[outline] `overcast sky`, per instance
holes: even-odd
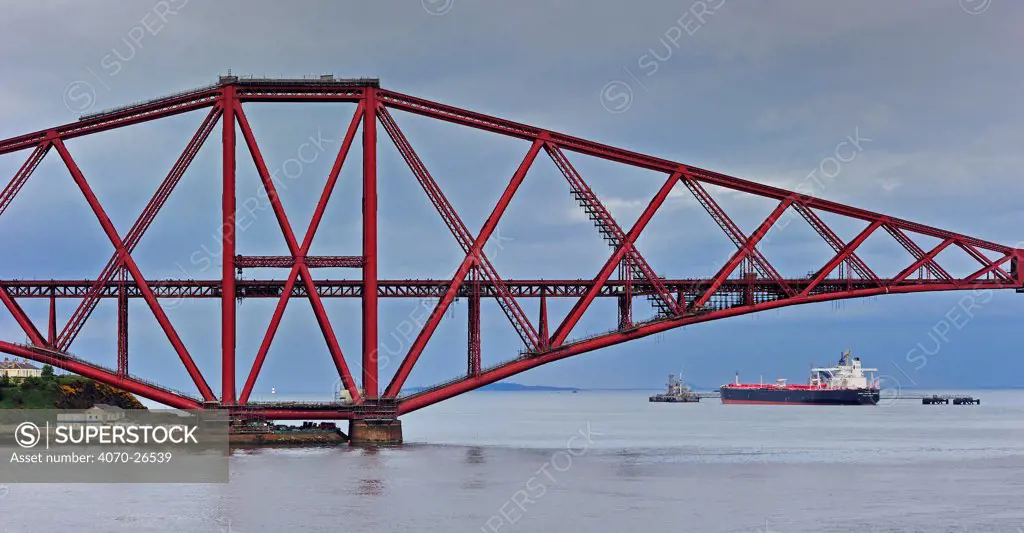
[[[739,0],[628,3],[603,1],[517,2],[446,0],[394,3],[168,2],[150,3],[28,2],[7,6],[0,24],[0,59],[6,74],[0,89],[0,138],[75,121],[79,115],[213,83],[221,73],[292,78],[324,74],[379,77],[386,88],[756,180],[1012,245],[1024,239],[1021,180],[1022,73],[1017,57],[1024,6],[1004,0],[948,0],[909,2],[759,2]],[[966,322],[956,311],[966,295],[949,292],[803,306],[685,328],[550,365],[513,378],[522,383],[609,387],[659,387],[667,373],[685,370],[690,381],[713,387],[740,375],[803,379],[809,363],[826,363],[850,348],[904,386],[1020,385],[1020,299],[1013,293],[988,294],[982,309]],[[113,250],[58,157],[51,153],[0,221],[0,278],[94,278]],[[488,252],[505,278],[590,278],[610,251],[581,214],[551,162],[540,158],[510,207]],[[199,112],[70,141],[69,148],[123,235],[206,113]],[[281,193],[296,233],[303,233],[353,108],[344,105],[249,104],[246,109],[269,167],[292,175]],[[213,278],[219,274],[219,132],[204,149],[134,254],[146,277]],[[529,145],[396,112],[395,117],[472,232],[478,229]],[[382,131],[380,149],[381,277],[445,277],[461,260],[459,249]],[[710,276],[733,249],[731,243],[680,187],[638,243],[658,273],[669,277]],[[331,394],[333,367],[308,304],[292,300],[255,392]],[[663,180],[656,174],[574,156],[573,161],[622,225],[629,226]],[[356,255],[359,249],[359,151],[354,149],[311,254]],[[131,372],[186,390],[192,385],[143,302],[132,302]],[[219,304],[214,301],[166,302],[169,315],[211,383],[218,384]],[[458,303],[429,346],[408,384],[425,385],[453,377],[465,368],[465,302]],[[763,251],[784,275],[802,276],[830,259],[830,249],[799,218],[769,238]],[[115,304],[103,303],[72,349],[88,359],[113,366],[116,359]],[[384,300],[380,339],[394,360],[381,374],[389,376],[408,343],[404,331],[419,302]],[[239,383],[255,354],[275,301],[240,303]],[[484,364],[515,357],[517,337],[494,303],[484,305]],[[275,220],[266,210],[255,215],[240,237],[239,254],[287,254]],[[327,303],[343,348],[354,368],[360,348],[357,300]],[[910,260],[884,231],[867,242],[862,255],[880,274],[895,274]],[[712,194],[748,233],[774,204],[710,188]],[[259,181],[239,136],[239,204],[255,196]],[[614,327],[614,304],[602,301],[586,316],[580,333],[594,333]],[[5,183],[29,153],[0,156],[0,183]],[[6,311],[0,314],[0,338],[20,341],[24,336]],[[289,171],[282,166],[308,143],[318,147],[307,164]],[[968,274],[974,266],[954,253],[946,258],[953,273]],[[45,301],[24,303],[41,328],[45,324]],[[847,240],[863,226],[827,217]],[[561,318],[572,302],[552,303],[553,319]],[[830,167],[840,142],[844,156],[850,162]],[[69,300],[59,307],[61,323],[77,303]],[[271,270],[245,276],[284,276]]]

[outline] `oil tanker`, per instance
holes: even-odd
[[[787,384],[785,379],[779,379],[774,383],[745,384],[739,382],[738,373],[734,383],[723,385],[720,389],[720,396],[723,404],[787,404],[810,405],[876,405],[879,400],[879,383],[873,374],[878,369],[862,367],[860,357],[851,357],[848,351],[843,354],[835,367],[811,368],[811,374],[807,384]],[[864,372],[872,373],[870,379]]]

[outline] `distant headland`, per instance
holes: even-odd
[[[550,392],[554,391],[575,392],[583,390],[575,387],[565,387],[537,385],[526,385],[510,382],[499,382],[486,385],[476,390],[481,391],[504,392]],[[412,387],[403,390],[410,392],[418,392],[426,389],[429,387]]]

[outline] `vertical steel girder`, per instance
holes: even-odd
[[[222,137],[222,203],[221,212],[222,218],[221,231],[222,253],[221,290],[221,349],[222,381],[221,400],[223,404],[230,405],[235,403],[235,370],[237,322],[236,310],[236,267],[234,263],[236,252],[237,209],[236,186],[236,111],[239,104],[235,87],[225,87],[219,104],[223,112]]]
[[[632,327],[632,297],[629,295],[622,295],[618,297],[618,328],[621,330],[627,329]]]
[[[55,293],[51,293],[49,300],[48,325],[47,332],[47,346],[53,349],[55,345],[57,332],[56,319],[56,298]]]
[[[624,293],[619,300],[619,324],[620,329],[632,327],[633,322],[632,311],[633,297],[632,270],[629,264],[630,259],[628,258],[619,264],[619,279],[624,282]]]
[[[126,285],[127,274],[124,268],[120,268],[118,274],[118,296],[117,300],[118,308],[118,336],[117,353],[118,359],[117,374],[119,378],[123,379],[128,376],[128,295]]]
[[[548,324],[547,299],[543,285],[540,289],[539,316],[539,320],[538,333],[540,337],[541,347],[540,345],[541,350],[546,350],[550,344],[550,338]]]
[[[471,294],[468,300],[468,353],[467,376],[474,376],[479,374],[481,369],[481,365],[480,296],[479,275],[474,267],[470,275]]]
[[[240,404],[247,403],[287,306],[294,286],[301,271],[303,263],[324,215],[328,203],[336,185],[342,168],[364,114],[364,105],[360,104],[357,108],[347,130],[341,146],[333,164],[300,248],[298,257],[293,256],[291,269],[281,296],[276,307],[239,399]]]
[[[377,237],[377,117],[378,107],[375,88],[367,88],[363,103],[364,108],[363,123],[363,194],[362,209],[363,213],[362,234],[363,265],[362,330],[362,383],[367,399],[376,400],[379,394],[377,353],[378,349]]]

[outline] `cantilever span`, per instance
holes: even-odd
[[[1019,266],[1024,250],[651,156],[390,91],[374,79],[257,79],[223,76],[213,85],[82,117],[75,122],[0,141],[0,155],[28,150],[27,159],[0,194],[0,219],[43,159],[54,152],[70,173],[68,184],[80,190],[116,251],[95,279],[38,281],[0,280],[0,300],[25,334],[27,342],[0,341],[0,351],[55,365],[175,407],[224,407],[243,417],[255,413],[268,418],[329,418],[361,421],[393,418],[540,365],[681,326],[792,305],[888,294],[973,289],[1023,289],[1024,277]],[[504,280],[485,251],[486,244],[538,158],[548,157],[566,181],[569,193],[609,245],[610,255],[586,280]],[[130,230],[118,233],[66,145],[66,140],[200,110],[208,113]],[[356,106],[308,227],[300,234],[291,226],[246,115],[247,106],[262,102],[348,102]],[[131,255],[200,150],[219,131],[222,163],[222,266],[217,280],[150,279],[145,276]],[[469,230],[398,124],[397,111],[516,138],[530,145],[479,232]],[[410,170],[409,186],[420,187],[464,254],[452,279],[392,280],[377,277],[377,128],[396,148]],[[286,307],[292,299],[307,300],[320,326],[324,341],[350,402],[261,404],[249,401]],[[736,247],[710,279],[664,278],[635,245],[671,191],[687,190]],[[235,148],[240,141],[248,149],[290,253],[286,256],[249,256],[235,250],[236,214]],[[184,393],[132,376],[128,363],[128,300],[144,299],[195,385],[196,393]],[[585,156],[657,172],[665,181],[630,228],[619,224],[571,161]],[[334,257],[308,254],[346,159],[357,140],[362,151],[362,250],[336,250]],[[467,372],[433,388],[402,395],[407,378],[419,360],[443,316],[457,297],[469,300]],[[221,301],[221,382],[216,390],[206,381],[161,305],[163,298],[207,298]],[[437,303],[392,377],[379,377],[377,359],[379,298],[435,298]],[[835,253],[825,264],[807,265],[808,277],[784,278],[757,246],[787,211],[798,214]],[[102,298],[118,299],[117,369],[104,368],[72,353],[75,339]],[[521,339],[521,347],[509,347],[506,362],[481,362],[480,301],[493,297]],[[777,202],[772,212],[748,234],[735,223],[707,190],[708,184]],[[344,354],[322,300],[337,297],[361,299],[362,348],[358,355]],[[887,234],[914,258],[897,275],[883,278],[857,252],[873,234]],[[238,331],[235,313],[239,298],[273,298],[278,303],[265,332]],[[596,298],[617,298],[618,311],[605,334],[579,339],[577,324]],[[235,338],[239,335],[261,334],[262,342],[240,388],[237,382]],[[952,276],[938,258],[945,249],[958,248],[978,263],[975,271],[965,276]],[[32,298],[50,299],[49,322],[41,328],[23,310],[18,301]],[[862,230],[846,242],[820,217],[823,213],[857,222]],[[575,303],[563,320],[548,324],[547,298],[571,298]],[[278,268],[288,272],[286,280],[242,280],[241,271],[253,268]],[[313,276],[316,268],[345,268],[359,271],[355,279],[327,280]],[[79,305],[63,325],[57,324],[56,299],[77,298]],[[656,314],[640,319],[633,317],[634,299],[647,298]],[[520,302],[539,298],[540,315],[532,319]],[[939,242],[927,250],[918,245],[919,235]],[[358,360],[359,376],[350,369]]]

